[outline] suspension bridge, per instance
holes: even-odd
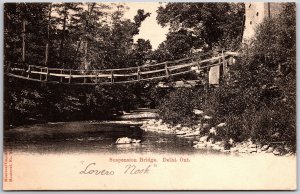
[[[222,76],[226,76],[227,68],[229,66],[233,63],[233,57],[237,56],[238,53],[226,51],[228,52],[223,52],[213,57],[207,57],[208,53],[194,57],[190,57],[182,59],[153,64],[134,67],[114,69],[90,70],[77,70],[73,69],[51,68],[42,66],[28,65],[28,68],[10,67],[6,74],[10,77],[26,80],[55,84],[89,85],[107,84],[122,83],[122,84],[142,81],[159,80],[191,73],[198,73],[204,69],[209,69],[212,67],[219,66],[222,70]]]

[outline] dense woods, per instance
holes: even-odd
[[[213,117],[212,124],[227,122],[226,128],[221,138],[227,141],[232,138],[236,143],[250,138],[255,141],[266,142],[283,142],[295,150],[296,134],[296,25],[295,4],[287,3],[282,13],[276,17],[265,20],[257,29],[251,44],[245,47],[241,43],[245,9],[243,3],[167,3],[157,9],[157,24],[170,29],[165,39],[155,51],[149,40],[139,39],[134,43],[134,36],[138,34],[143,21],[151,15],[140,8],[132,20],[124,18],[124,14],[128,9],[125,3],[6,3],[5,8],[4,38],[5,54],[4,64],[6,69],[10,67],[25,67],[30,65],[87,70],[140,66],[151,61],[159,62],[178,59],[190,56],[197,50],[203,52],[213,50],[217,47],[224,50],[239,51],[240,55],[235,64],[229,68],[229,81],[219,87],[177,88],[162,89],[156,87],[158,82],[141,82],[125,85],[69,86],[34,83],[5,77],[5,127],[35,122],[81,120],[110,119],[119,114],[140,107],[158,108],[160,118],[165,122],[172,125],[180,124],[191,126],[198,122],[197,118],[193,113],[193,109],[200,109]],[[196,78],[192,74],[181,78]],[[172,77],[164,81],[172,81]]]
[[[134,60],[139,54],[142,55],[152,49],[149,41],[140,39],[137,43],[133,43],[133,36],[139,33],[140,24],[151,14],[139,9],[133,21],[124,18],[124,13],[127,9],[125,4],[78,3],[9,3],[5,5],[5,56],[6,65],[22,62],[22,38],[25,37],[25,63],[53,67],[57,67],[79,69],[96,69],[118,67],[134,66]]]
[[[123,14],[129,9],[122,3],[107,4],[99,3],[6,3],[5,10],[4,42],[5,46],[5,68],[14,67],[26,67],[30,65],[36,65],[59,68],[85,69],[89,70],[135,66],[144,64],[152,47],[149,40],[140,39],[135,43],[132,38],[139,33],[139,29],[142,23],[150,14],[139,9],[132,20],[126,19]],[[48,120],[59,121],[80,119],[97,119],[110,117],[119,111],[132,109],[140,103],[135,99],[140,99],[140,93],[147,90],[143,85],[137,84],[129,86],[85,87],[53,86],[21,81],[5,78],[5,105],[7,117],[6,122],[13,125],[29,122],[44,122]]]
[[[158,10],[157,22],[163,26],[170,25],[170,31],[166,39],[156,51],[152,51],[150,40],[139,39],[134,43],[133,37],[138,34],[142,22],[151,15],[140,8],[132,20],[125,18],[124,14],[128,9],[125,3],[6,3],[5,8],[5,24],[4,28],[5,50],[5,68],[14,67],[26,67],[30,65],[37,65],[58,68],[68,68],[85,70],[130,67],[144,64],[148,60],[155,60],[159,61],[177,59],[186,56],[192,48],[201,48],[208,43],[212,45],[226,36],[233,36],[225,32],[234,26],[225,27],[234,16],[240,19],[236,22],[241,22],[242,5],[223,3],[217,6],[213,4],[198,4],[188,3],[184,4],[174,3],[168,3],[165,8],[161,7]],[[132,85],[86,87],[52,86],[21,81],[6,78],[5,97],[6,116],[8,116],[7,122],[12,125],[33,122],[52,120],[98,119],[105,118],[124,110],[129,110],[139,106],[145,106],[154,108],[165,93],[154,87],[157,82],[130,84]],[[222,23],[222,31],[215,40],[206,39],[198,43],[203,36],[202,29],[195,28],[196,36],[187,29],[198,23],[207,20],[213,12],[218,13],[212,17],[216,21],[220,19],[221,14],[227,12],[228,18],[215,24],[215,28]],[[172,13],[172,9],[178,6],[183,6],[187,9],[192,9],[195,20],[179,21],[174,21],[168,25],[168,18],[175,17],[171,14],[183,15],[187,13],[180,12]],[[238,37],[241,26],[237,24],[234,39]],[[175,22],[189,23],[189,25],[182,24],[182,28],[176,27]],[[205,32],[211,24],[207,21],[203,27]],[[207,15],[202,17],[202,8],[207,11]]]

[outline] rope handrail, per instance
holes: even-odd
[[[83,79],[83,83],[75,83],[80,85],[84,84],[111,83],[124,83],[148,80],[167,78],[171,76],[186,74],[196,70],[191,68],[196,65],[198,70],[224,64],[228,57],[237,56],[237,53],[231,52],[222,52],[222,55],[215,56],[207,59],[202,59],[198,56],[198,60],[195,60],[195,57],[189,57],[177,60],[171,61],[167,61],[160,63],[149,65],[145,65],[134,67],[123,68],[113,69],[91,70],[78,70],[70,69],[52,68],[41,66],[29,65],[27,70],[19,68],[10,68],[10,71],[7,75],[18,78],[23,79],[53,83],[67,83],[73,83],[72,81],[74,78],[76,82],[76,80]],[[162,67],[153,69],[147,67],[159,66],[160,65],[165,65]],[[131,80],[120,80],[120,78],[126,78]],[[208,61],[210,64],[207,65]],[[208,55],[207,53],[204,55]]]
[[[58,68],[54,68],[42,66],[34,65],[29,65],[32,67],[43,69],[55,70],[60,71],[60,70],[67,71],[82,72],[80,71],[89,72],[93,72],[110,71],[114,71],[131,70],[135,70],[139,68],[150,67],[162,65],[168,63],[168,64],[172,63],[176,63],[187,60],[192,59],[194,59],[194,57],[189,57],[185,58],[171,61],[166,61],[159,63],[147,65],[144,65],[133,67],[118,68],[112,69],[93,69],[95,70],[87,69],[88,70],[80,69],[70,69]],[[224,52],[225,57],[227,55],[231,55],[235,56],[238,54],[235,52],[226,51],[227,52]],[[201,57],[212,53],[211,51],[200,55],[197,55]],[[212,58],[201,60],[201,62],[207,62],[214,58],[213,56]],[[219,56],[215,58],[219,58],[221,56]]]

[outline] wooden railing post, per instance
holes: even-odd
[[[98,82],[98,74],[100,73],[96,72],[95,78],[96,82],[97,85]]]
[[[62,74],[63,72],[61,68],[60,73],[60,81],[62,84]]]
[[[40,73],[41,71],[40,76],[40,81],[42,81],[42,78],[43,68],[40,68]]]
[[[227,62],[225,58],[225,56],[223,51],[222,49],[222,54],[223,68],[223,74],[225,82],[227,81],[227,72],[228,74]]]
[[[85,77],[83,79],[85,80],[83,80],[85,84],[87,82],[87,78]],[[84,77],[86,75],[86,71],[84,71]]]
[[[199,70],[200,70],[201,58],[200,54],[199,57],[198,55],[196,61],[197,59],[197,65]]]
[[[137,80],[140,81],[140,67],[138,65],[137,72]]]
[[[72,73],[71,68],[69,71],[69,85],[71,83]]]
[[[48,80],[49,70],[47,66],[46,69],[46,73],[45,80],[47,83]]]
[[[28,72],[27,79],[31,78],[30,77],[31,69],[31,65],[29,65],[28,68]]]
[[[169,77],[168,62],[165,62],[165,69],[166,77]]]
[[[113,70],[111,70],[111,83],[114,83],[114,79]]]
[[[233,56],[230,56],[229,60],[228,61],[229,63],[227,64],[232,65],[233,63]]]

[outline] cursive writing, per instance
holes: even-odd
[[[136,165],[134,165],[128,164],[130,165],[126,165],[125,168],[124,174],[147,174],[151,171],[150,170],[151,165],[149,165],[145,168],[137,168]]]
[[[99,170],[100,169],[93,169],[93,167],[97,164],[95,163],[90,163],[83,169],[85,170],[80,171],[80,174],[84,174],[97,175],[114,175],[114,171],[111,171],[103,169]]]

